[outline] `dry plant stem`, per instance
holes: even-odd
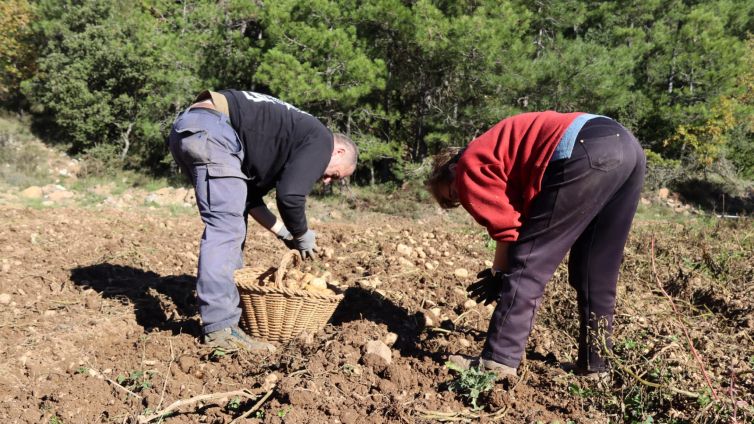
[[[604,338],[602,340],[602,347],[608,355],[612,362],[618,366],[621,370],[632,377],[640,383],[646,386],[656,388],[665,388],[675,393],[684,395],[691,398],[698,398],[699,394],[681,389],[675,387],[652,382],[644,379],[633,371],[619,360],[608,348]]]
[[[169,338],[169,342],[171,358],[167,368],[167,371],[165,376],[161,393],[160,399],[156,408],[156,411],[160,409],[163,403],[167,385],[171,375],[171,367],[175,359],[172,341]]]
[[[442,422],[469,422],[473,419],[477,419],[480,417],[478,415],[469,413],[461,412],[449,412],[433,411],[421,409],[416,410],[421,413],[421,418],[423,419],[434,420]]]
[[[689,334],[687,326],[680,320],[682,329],[689,345],[691,352],[698,364],[705,380],[712,395],[716,401],[720,400],[710,380],[705,368],[703,361],[695,348]],[[651,250],[650,254],[652,271],[653,275],[658,287],[666,298],[667,298],[676,316],[680,316],[680,315],[672,298],[663,288],[656,270],[655,261],[655,239],[653,234],[651,241]]]
[[[195,396],[189,399],[179,400],[174,402],[163,410],[148,416],[139,416],[138,419],[140,424],[145,424],[162,417],[181,407],[203,401],[215,399],[226,398],[237,396],[245,397],[250,399],[256,396],[247,389],[242,389],[234,391],[208,394]]]
[[[506,406],[495,412],[488,414],[477,414],[465,411],[457,412],[451,412],[433,411],[421,409],[417,409],[416,411],[422,413],[421,418],[423,419],[434,420],[442,422],[466,422],[477,421],[483,418],[487,419],[498,420],[505,416],[510,408]]]
[[[259,409],[267,400],[271,396],[274,391],[274,387],[268,391],[253,407],[240,416],[233,420],[232,420],[230,424],[235,424],[246,418],[253,413]]]
[[[142,397],[119,384],[113,380],[105,377],[106,381],[107,381],[115,387],[129,394],[130,395],[135,397],[139,399],[142,399]]]
[[[649,387],[654,387],[660,389],[667,389],[674,393],[676,393],[695,399],[699,397],[699,394],[663,384],[655,383],[646,380],[642,378],[621,362],[620,359],[607,350],[608,355],[613,362],[624,372],[632,377],[637,381],[642,384]],[[603,342],[603,348],[607,349],[607,345]]]
[[[139,395],[126,388],[120,384],[113,380],[107,377],[106,377],[100,372],[94,368],[93,369],[90,365],[89,369],[93,371],[96,375],[103,378],[117,389],[121,390],[132,396],[133,396],[139,399],[143,398]]]

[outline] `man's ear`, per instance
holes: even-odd
[[[346,150],[344,146],[336,144],[333,151],[333,155],[331,156],[343,156],[346,152]]]

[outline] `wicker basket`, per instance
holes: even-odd
[[[287,266],[293,261],[300,261],[300,257],[294,250],[284,255],[278,268],[264,271],[257,268],[244,268],[237,271],[237,278],[240,273],[253,276],[254,284],[246,281],[237,283],[241,300],[242,314],[240,323],[243,329],[256,338],[269,341],[282,342],[288,341],[305,331],[313,333],[322,329],[330,318],[343,297],[340,289],[328,284],[328,289],[335,291],[334,295],[315,293],[283,285],[283,279]],[[263,285],[265,280],[274,273],[275,279],[273,285]]]

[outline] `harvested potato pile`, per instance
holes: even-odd
[[[328,287],[328,282],[335,287],[339,283],[332,281],[331,273],[327,271],[318,276],[308,272],[303,272],[295,268],[286,270],[281,281],[282,287],[294,290],[303,290],[324,295],[335,295],[336,293]],[[262,286],[276,286],[277,269],[274,268],[266,269],[259,267],[247,267],[236,271],[235,276],[237,282],[241,284],[254,284]]]

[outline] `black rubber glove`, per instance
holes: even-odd
[[[498,300],[503,286],[503,282],[502,278],[503,274],[501,271],[494,271],[491,269],[486,269],[478,273],[476,282],[469,285],[466,289],[469,297],[479,303],[484,302],[485,306]]]

